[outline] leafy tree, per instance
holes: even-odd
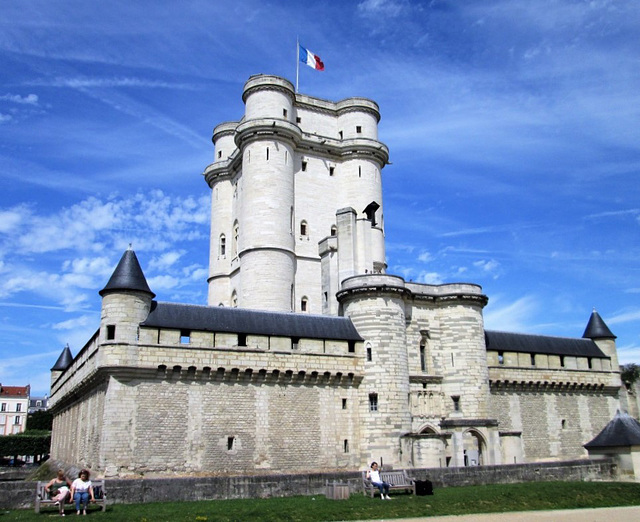
[[[621,379],[624,384],[629,388],[640,378],[640,366],[634,363],[630,363],[621,366]]]
[[[36,457],[36,460],[39,460],[50,452],[51,432],[42,430],[43,431],[34,430],[34,431],[11,435],[4,436],[0,436],[0,456],[13,456],[17,460],[18,456],[24,455]]]
[[[26,431],[39,430],[45,430],[52,431],[53,416],[50,411],[43,411],[41,410],[28,414],[27,425]]]

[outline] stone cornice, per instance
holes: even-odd
[[[470,427],[498,427],[498,419],[493,419],[481,418],[479,419],[445,419],[441,420],[440,425],[441,428]]]
[[[491,391],[505,391],[514,392],[512,391],[545,392],[561,391],[566,392],[598,392],[615,395],[619,392],[620,387],[609,385],[602,383],[580,383],[573,381],[549,381],[535,380],[537,381],[511,380],[506,379],[504,380],[490,380],[489,382]]]

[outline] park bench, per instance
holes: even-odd
[[[380,476],[382,480],[390,485],[390,490],[401,490],[410,491],[415,495],[415,480],[409,477],[405,470],[399,470],[395,471],[381,471]],[[373,498],[379,489],[371,483],[371,481],[366,477],[367,472],[363,470],[362,475],[363,488],[365,496],[368,492]]]
[[[39,513],[42,507],[57,507],[45,489],[48,482],[42,481],[38,481],[37,486],[35,504],[35,512]],[[101,506],[102,511],[106,511],[106,492],[104,482],[103,480],[91,480],[92,484],[96,505]],[[73,503],[72,501],[67,503],[72,507]]]

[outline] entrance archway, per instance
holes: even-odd
[[[481,433],[475,430],[468,430],[463,435],[463,443],[464,465],[467,466],[477,466],[484,465],[484,454],[486,450],[486,443]]]

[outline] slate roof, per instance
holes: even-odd
[[[596,344],[591,339],[571,338],[502,332],[485,330],[486,350],[514,352],[587,357],[608,358]]]
[[[582,338],[596,339],[598,338],[605,339],[615,339],[616,337],[611,331],[596,310],[594,308]]]
[[[130,249],[124,253],[107,284],[99,293],[102,296],[109,292],[121,290],[132,290],[146,292],[153,298],[155,295],[150,289],[147,282],[134,251]]]
[[[141,325],[151,327],[219,332],[274,336],[355,341],[363,340],[349,318],[332,316],[263,311],[224,307],[213,307],[161,302],[153,301],[149,315]]]
[[[640,445],[640,423],[627,413],[618,411],[615,416],[593,440],[584,445],[585,449],[590,449],[606,447],[623,447],[627,446]]]
[[[60,355],[53,367],[52,366],[51,371],[65,371],[73,362],[73,357],[70,350],[68,344],[63,350]]]

